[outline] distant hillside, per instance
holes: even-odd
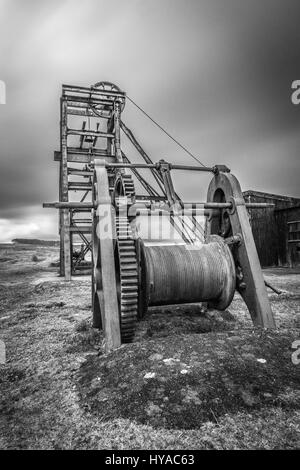
[[[36,245],[47,246],[57,246],[59,245],[59,241],[57,240],[48,240],[30,239],[17,238],[12,240],[13,243],[24,244]]]

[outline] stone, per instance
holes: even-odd
[[[144,379],[151,379],[155,377],[156,375],[156,373],[154,372],[149,372],[144,375]]]
[[[148,406],[145,410],[148,416],[153,416],[161,413],[162,410],[161,409],[157,404],[156,406],[153,402],[149,402]]]
[[[155,353],[156,354],[151,354],[153,355],[149,356],[149,360],[152,361],[159,361],[163,359],[163,356],[161,354]]]

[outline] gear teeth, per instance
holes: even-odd
[[[134,186],[131,175],[123,175],[120,177],[122,180],[123,194],[115,198],[115,204],[117,212],[116,221],[116,229],[118,244],[118,249],[120,276],[120,320],[121,338],[122,342],[131,342],[134,336],[135,328],[137,319],[138,301],[138,269],[135,242],[134,241],[131,228],[128,220],[127,213],[128,205],[132,204],[135,193]]]

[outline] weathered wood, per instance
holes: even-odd
[[[66,101],[62,99],[61,102],[61,202],[68,202],[68,175],[67,166],[68,162],[67,155],[67,106]],[[62,209],[61,226],[60,228],[61,232],[61,241],[63,254],[62,267],[62,273],[67,281],[71,280],[71,246],[70,233],[67,227],[68,227],[70,222],[70,218],[69,211],[65,209]]]
[[[73,209],[77,211],[77,212],[89,210],[90,210],[97,207],[91,202],[85,202],[70,201],[66,202],[53,202],[43,203],[43,207],[46,208],[68,209]]]
[[[93,245],[100,247],[97,250],[100,260],[95,267],[101,273],[97,272],[94,274],[97,284],[96,291],[99,301],[103,327],[105,335],[105,347],[107,352],[120,346],[121,342],[118,301],[117,297],[116,276],[115,272],[114,249],[112,235],[114,232],[114,219],[109,190],[109,184],[107,171],[105,167],[105,163],[96,159],[95,162],[95,183],[97,187],[97,194],[98,216],[105,215],[105,221],[108,231],[104,237],[99,226],[93,229],[93,236],[98,238],[93,240]]]
[[[256,246],[261,264],[265,267],[274,266],[285,266],[290,264],[290,255],[287,240],[288,235],[287,222],[294,214],[300,218],[300,199],[291,197],[255,191],[250,191],[242,192],[246,202],[255,203],[273,203],[273,209],[263,210],[252,210],[252,207],[249,208],[251,219],[251,226]]]
[[[80,218],[76,219],[73,217],[72,219],[72,223],[75,224],[90,224],[92,220],[91,218],[87,219]]]
[[[92,87],[75,86],[73,85],[63,84],[62,86],[63,92],[67,97],[66,93],[73,92],[77,93],[86,94],[89,100],[91,94],[94,95],[107,96],[111,96],[115,98],[120,97],[118,98],[123,98],[125,97],[125,93],[121,91],[113,90],[103,90],[98,88]],[[93,96],[93,100],[94,100],[94,96]]]
[[[70,231],[69,232],[91,233],[92,231],[92,225],[88,225],[90,226],[70,226],[66,228]]]
[[[84,201],[92,188],[88,179],[79,181],[68,181],[68,175],[80,176],[87,178],[92,176],[94,158],[105,158],[106,162],[111,163],[116,162],[114,145],[115,133],[113,115],[115,102],[120,100],[120,110],[124,108],[125,94],[112,84],[102,82],[92,87],[86,87],[63,85],[60,114],[60,150],[54,153],[54,160],[60,163],[59,199],[60,203],[46,203],[43,207],[56,207],[60,210],[59,218],[60,248],[60,273],[67,279],[71,279],[71,266],[73,247],[72,234],[78,234],[78,228],[72,225],[73,212],[80,212],[91,213],[93,205],[69,205],[69,191],[83,191],[80,202]],[[81,129],[74,125],[67,122],[70,115],[81,116]],[[89,130],[86,125],[87,118],[93,117],[97,120],[95,130]],[[107,139],[106,148],[96,147],[98,138]],[[107,132],[100,130],[100,120],[108,123]],[[90,232],[90,227],[86,225],[81,225],[81,234]],[[68,135],[74,136],[71,142],[80,141],[68,147]],[[78,168],[68,168],[68,163],[78,164]],[[84,241],[86,247],[88,242]]]
[[[93,175],[93,171],[81,170],[76,169],[72,168],[68,168],[68,174],[73,175],[85,177],[88,177]]]
[[[300,266],[300,208],[299,204],[295,204],[293,207],[287,207],[284,211],[283,209],[275,210],[275,219],[278,229],[278,265],[287,265],[291,267]]]
[[[209,186],[207,199],[208,203],[215,202],[231,202],[234,208],[228,211],[232,231],[232,235],[239,235],[241,238],[241,243],[235,247],[234,254],[237,270],[241,269],[243,278],[243,282],[237,287],[247,306],[252,318],[254,325],[269,328],[275,328],[275,322],[268,298],[259,260],[250,225],[249,218],[241,189],[238,181],[232,174],[219,172],[212,180]],[[216,234],[220,229],[220,217],[214,217],[207,220],[207,235]]]
[[[75,182],[69,182],[68,184],[69,190],[80,191],[91,191],[92,187],[92,185],[87,183]]]
[[[107,99],[93,98],[92,102],[98,106],[99,104],[100,106],[102,105],[108,109],[113,107],[114,100],[112,99]],[[91,103],[91,100],[87,99],[87,97],[84,97],[72,95],[68,95],[63,98],[66,99],[67,99],[69,103],[75,102],[84,104],[88,102],[89,103]]]
[[[74,129],[68,129],[68,135],[88,136],[96,137],[109,138],[113,138],[114,136],[113,134],[109,134],[106,132],[101,131],[97,131],[81,129],[82,130]]]
[[[82,116],[93,117],[98,117],[98,115],[96,116],[94,112],[88,108],[85,108],[81,106],[79,107],[73,106],[68,108],[68,115]],[[109,113],[105,115],[104,113],[108,111],[103,110],[105,111],[101,111],[101,119],[109,119],[110,116]]]
[[[85,153],[83,148],[81,152],[79,152],[79,148],[77,152],[72,151],[68,151],[67,160],[68,162],[72,163],[91,163],[93,162],[95,157],[101,157],[105,158],[107,162],[111,162],[111,163],[115,162],[115,157],[112,155],[106,155],[106,151],[105,153],[101,154],[94,150],[90,153],[86,152]],[[54,161],[60,161],[61,159],[61,152],[59,151],[54,151]]]
[[[117,99],[114,104],[114,115],[113,113],[114,119],[114,132],[115,136],[114,145],[115,155],[118,162],[122,162],[122,156],[121,145],[120,134],[121,114],[121,104]]]

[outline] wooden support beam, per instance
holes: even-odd
[[[70,201],[66,202],[57,202],[43,203],[43,207],[46,208],[70,209],[78,211],[90,210],[97,207],[92,203],[90,202],[83,202]]]
[[[84,218],[80,219],[81,218],[77,219],[72,218],[72,223],[77,224],[86,224],[86,223],[88,224],[92,222],[92,221],[91,217],[90,219],[82,219]],[[80,225],[79,226],[80,228]]]
[[[232,231],[232,236],[239,236],[241,241],[235,248],[233,252],[237,271],[237,288],[244,300],[251,315],[254,325],[267,328],[275,328],[275,322],[269,301],[254,240],[252,233],[246,206],[238,180],[232,174],[219,172],[212,180],[209,186],[207,199],[209,204],[219,200],[222,205],[222,199],[231,203],[232,207],[227,211],[230,221],[229,229]],[[228,230],[228,222],[224,222],[221,213],[219,217],[212,217],[207,220],[207,236],[213,234],[217,234],[225,223],[226,230]]]
[[[94,218],[93,223],[93,239],[94,273],[94,279],[96,283],[96,287],[95,294],[97,297],[100,308],[105,337],[105,347],[107,352],[117,348],[121,345],[120,325],[119,316],[119,308],[117,294],[113,240],[109,233],[104,236],[99,231],[99,211],[105,213],[106,223],[108,228],[113,234],[114,220],[114,216],[110,202],[109,183],[107,171],[105,167],[105,162],[95,160],[95,184],[97,188],[97,195],[98,217]]]
[[[86,116],[98,118],[99,116],[97,115],[92,111],[87,108],[77,108],[73,107],[68,109],[68,115],[72,115],[85,117]],[[109,113],[105,115],[103,110],[103,115],[101,112],[101,119],[109,119],[110,117],[110,113]],[[100,114],[100,109],[99,112]]]
[[[68,168],[68,174],[73,175],[85,177],[89,177],[93,175],[93,171],[81,170],[72,168]]]
[[[68,135],[74,135],[83,136],[87,137],[87,136],[107,138],[113,138],[114,136],[114,134],[110,134],[106,132],[101,131],[97,131],[81,129],[68,129]]]
[[[62,202],[68,202],[68,177],[67,166],[68,162],[67,157],[67,105],[66,101],[62,99],[61,102],[61,189],[60,193]],[[61,260],[61,274],[64,275],[67,281],[71,280],[71,246],[70,233],[67,227],[69,226],[70,220],[70,215],[68,209],[62,209],[61,224],[60,230],[61,238],[61,253],[63,256]]]
[[[94,96],[106,96],[115,98],[120,97],[118,98],[123,98],[123,100],[126,95],[125,92],[116,90],[106,90],[98,88],[92,87],[75,86],[73,85],[64,84],[62,85],[63,93],[67,96],[66,94],[71,92],[74,93],[78,93],[86,95],[89,100],[94,100]],[[93,95],[92,97],[91,99],[91,95]]]
[[[102,99],[97,98],[93,98],[91,102],[87,97],[83,97],[74,95],[69,95],[64,98],[69,101],[68,102],[69,106],[72,102],[83,103],[81,104],[87,103],[91,104],[102,105],[107,109],[111,109],[113,108],[114,100],[112,99],[106,99],[102,98]]]
[[[92,225],[88,225],[90,226],[70,226],[66,228],[69,229],[69,232],[75,233],[73,232],[84,233],[91,233],[92,231]]]
[[[147,164],[152,165],[153,165],[153,161],[151,159],[144,150],[136,139],[131,130],[125,125],[123,121],[121,121],[120,126],[122,130],[127,137],[131,142],[142,157]],[[165,191],[160,174],[156,168],[150,168],[150,169],[157,184],[160,189],[165,196]]]
[[[84,271],[89,270],[88,274],[89,273],[90,275],[90,271],[92,267],[92,264],[91,263],[87,263],[83,265],[78,264],[73,267],[74,272],[75,271],[79,270],[80,271]],[[71,273],[74,274],[74,273],[75,272]]]
[[[91,208],[87,208],[89,207],[85,208],[74,208],[72,212],[75,214],[76,213],[86,213],[91,212]]]
[[[92,189],[92,185],[84,184],[86,185],[81,185],[77,183],[71,182],[69,183],[68,184],[69,190],[76,191],[91,191]]]
[[[136,168],[132,168],[131,170],[132,172],[149,195],[157,195],[158,197],[159,193],[148,183],[150,182],[146,181],[144,177],[138,172]],[[127,163],[131,163],[127,156],[125,155],[123,151],[122,152],[122,157],[124,162]]]
[[[105,150],[103,153],[98,152],[94,148],[92,152],[89,152],[88,149],[79,149],[75,152],[76,151],[69,151],[68,149],[67,157],[67,161],[71,163],[92,163],[97,156],[97,158],[101,157],[105,158],[106,161],[112,163],[116,161],[114,156],[112,155],[107,155]],[[61,152],[59,151],[54,151],[54,161],[60,161],[61,159]]]
[[[116,160],[119,162],[122,162],[122,154],[121,147],[120,132],[121,126],[120,128],[121,120],[121,104],[117,99],[114,104],[114,115],[113,113],[114,119],[114,143]]]
[[[91,188],[92,186],[92,182],[84,181],[69,181],[68,185],[71,189],[73,186],[86,188]]]

